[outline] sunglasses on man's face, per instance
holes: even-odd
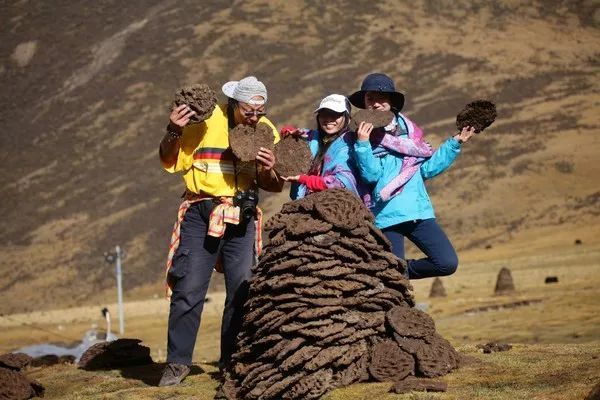
[[[250,118],[254,116],[259,117],[261,117],[266,115],[266,111],[264,109],[262,110],[252,110],[244,109],[243,107],[239,107],[240,111],[245,117]]]
[[[244,116],[249,118],[254,116],[261,117],[266,115],[266,112],[262,111],[247,111],[243,112],[243,114]]]

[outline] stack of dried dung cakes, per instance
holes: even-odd
[[[457,366],[458,357],[451,345],[436,334],[433,320],[426,314],[414,308],[412,289],[404,274],[406,263],[390,253],[390,243],[373,224],[372,216],[356,196],[347,191],[336,189],[313,194],[303,199],[285,204],[281,212],[268,221],[265,228],[269,231],[270,242],[254,271],[237,349],[220,391],[223,397],[230,399],[315,399],[334,388],[370,380],[404,382],[397,389],[430,387],[434,389],[440,386],[439,382],[427,385],[412,375],[431,377],[444,375]]]
[[[0,399],[29,399],[33,397],[43,397],[45,389],[40,383],[27,377],[21,370],[31,364],[32,358],[24,353],[7,353],[0,356]]]

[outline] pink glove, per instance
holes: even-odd
[[[281,126],[280,133],[282,138],[286,138],[285,137],[298,131],[298,128],[293,125],[289,124],[288,124]]]

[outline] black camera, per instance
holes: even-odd
[[[258,191],[254,189],[249,189],[245,191],[236,191],[233,200],[233,205],[240,207],[240,212],[244,220],[247,220],[256,215],[256,207],[258,203]]]

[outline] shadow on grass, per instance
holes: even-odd
[[[223,382],[223,374],[220,369],[218,361],[211,361],[213,362],[208,362],[207,365],[217,368],[217,370],[215,371],[210,372],[207,374],[211,377],[210,378],[218,382]]]
[[[127,379],[132,379],[141,381],[147,385],[152,386],[157,386],[159,382],[166,364],[167,363],[151,363],[153,364],[115,368],[121,372],[121,376]],[[206,372],[200,367],[192,364],[189,376],[198,375]]]

